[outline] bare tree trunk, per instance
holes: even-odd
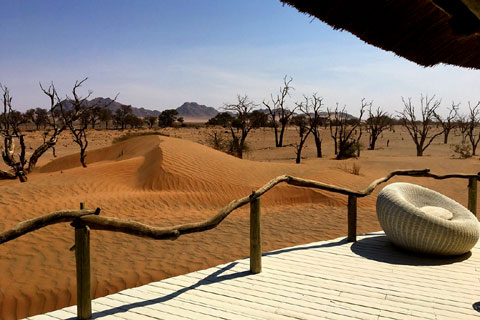
[[[322,158],[322,141],[319,136],[317,131],[315,134],[314,132],[314,138],[316,147],[317,155],[318,158]]]
[[[375,150],[376,141],[378,137],[373,134],[370,137],[370,144],[369,149],[371,150]]]
[[[447,144],[448,143],[448,139],[449,135],[451,129],[449,128],[447,129],[445,129],[444,134],[444,144]]]
[[[480,140],[480,133],[478,134],[478,138],[477,140],[475,135],[473,135],[469,136],[470,141],[472,146],[472,156],[475,156],[476,154],[476,152],[477,146]]]
[[[278,130],[277,126],[274,126],[275,140],[275,146],[278,147],[279,147],[278,131]]]
[[[83,167],[86,168],[87,166],[85,161],[86,155],[86,147],[82,147],[80,151],[80,160]]]
[[[302,139],[301,139],[300,143],[297,148],[296,158],[296,162],[298,165],[301,161],[301,153],[304,146],[304,144],[306,140]]]
[[[423,149],[421,145],[417,145],[416,147],[417,151],[417,155],[418,157],[423,156]]]
[[[283,145],[283,139],[284,135],[285,127],[283,124],[280,132],[280,135],[277,147],[282,147]]]
[[[55,146],[55,145],[57,141],[58,137],[65,128],[66,127],[62,127],[55,132],[54,133],[47,142],[43,143],[42,145],[37,148],[31,156],[29,160],[28,166],[26,172],[30,174],[31,171],[35,166],[39,158],[49,149]]]

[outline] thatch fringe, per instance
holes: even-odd
[[[474,8],[470,9],[468,1],[454,0],[398,0],[394,1],[380,0],[359,1],[353,0],[323,0],[319,1],[303,0],[280,0],[294,7],[299,11],[315,17],[331,25],[334,29],[347,30],[365,42],[396,54],[423,66],[432,66],[439,63],[450,64],[469,68],[480,69],[480,21]]]

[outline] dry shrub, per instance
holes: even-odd
[[[355,162],[352,164],[351,173],[355,175],[360,175],[360,170],[361,168],[359,163]]]
[[[249,145],[245,143],[241,146],[239,142],[229,137],[229,135],[224,132],[220,131],[213,130],[209,133],[207,133],[207,144],[213,148],[231,155],[236,156],[242,158],[238,154],[248,153],[250,150]],[[238,149],[241,148],[241,150]]]
[[[227,140],[221,132],[213,130],[212,132],[208,133],[207,134],[207,143],[213,148],[220,151],[226,152],[227,149],[228,151],[228,144]]]
[[[459,144],[451,145],[452,150],[459,155],[460,158],[465,159],[469,158],[472,156],[471,147],[472,146],[463,143]]]
[[[353,162],[350,167],[347,162],[337,166],[339,169],[345,172],[356,175],[360,175],[361,166],[360,165],[358,162]]]

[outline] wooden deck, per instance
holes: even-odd
[[[393,247],[381,232],[358,237],[357,243],[347,243],[344,238],[308,244],[266,253],[262,258],[263,272],[254,276],[249,273],[249,260],[245,259],[119,292],[93,301],[93,318],[110,319],[348,319],[480,319],[480,313],[475,310],[475,303],[480,302],[480,243],[473,249],[471,254],[456,258],[444,258],[424,257],[403,252]],[[38,320],[75,319],[76,305],[61,310],[28,318]]]

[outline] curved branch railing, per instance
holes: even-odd
[[[230,213],[260,197],[279,184],[284,182],[290,185],[301,187],[313,188],[355,197],[364,197],[370,195],[378,186],[396,176],[430,177],[436,179],[462,178],[467,179],[480,179],[480,175],[458,174],[440,175],[432,174],[428,168],[420,170],[396,170],[383,177],[372,182],[367,188],[357,191],[316,181],[285,175],[279,176],[271,180],[248,196],[233,201],[221,209],[213,216],[201,222],[183,224],[170,227],[157,227],[130,220],[99,216],[100,208],[93,210],[58,211],[39,217],[24,221],[16,225],[12,229],[0,233],[0,244],[13,240],[25,234],[53,224],[78,220],[92,229],[119,232],[142,237],[146,237],[158,240],[175,240],[181,235],[204,231],[212,229],[219,225]]]
[[[373,181],[367,188],[357,191],[316,181],[285,175],[279,176],[271,180],[248,196],[232,201],[220,210],[213,216],[203,221],[178,225],[170,227],[156,227],[133,221],[109,217],[99,216],[100,208],[93,210],[85,210],[81,203],[81,210],[59,211],[21,222],[10,229],[0,233],[0,244],[13,240],[23,235],[47,226],[63,222],[72,222],[71,226],[75,227],[75,245],[77,269],[77,295],[78,319],[89,319],[91,315],[90,280],[89,233],[89,229],[119,232],[159,240],[174,240],[182,235],[210,230],[216,227],[233,211],[249,203],[251,204],[250,243],[250,271],[255,274],[261,271],[260,203],[260,197],[279,184],[284,182],[294,186],[318,189],[341,194],[348,196],[348,241],[356,241],[357,198],[368,196],[381,184],[396,176],[428,177],[438,179],[460,178],[469,180],[468,189],[468,207],[476,216],[477,192],[477,182],[480,178],[480,173],[475,175],[467,174],[458,174],[438,175],[430,173],[429,169],[421,170],[396,170],[383,177]]]

